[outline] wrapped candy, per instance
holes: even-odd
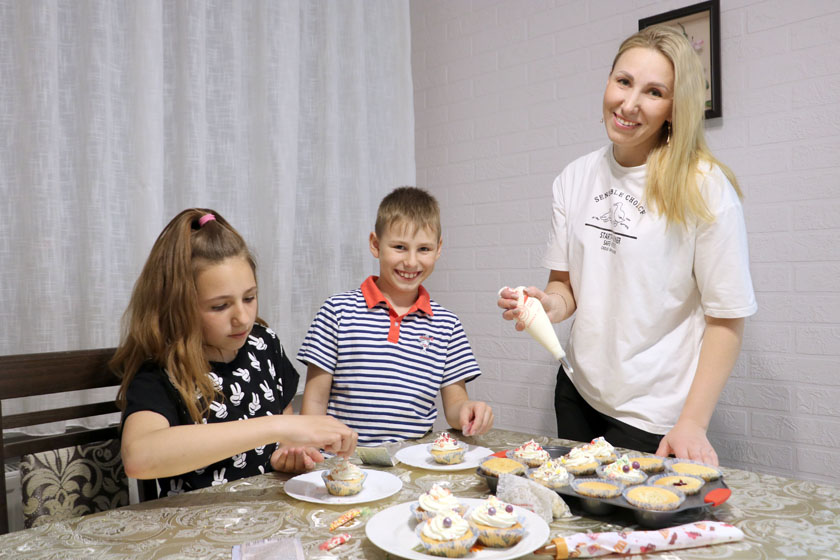
[[[344,533],[332,537],[319,545],[319,549],[323,551],[327,551],[347,542],[350,540],[351,536],[349,533]]]
[[[555,559],[578,558],[589,558],[614,554],[628,555],[648,553],[697,547],[742,540],[745,536],[741,530],[727,523],[712,521],[700,521],[679,526],[647,531],[629,531],[594,533],[579,533],[565,537],[557,537],[549,544],[535,551],[535,554],[553,555]]]
[[[329,530],[332,531],[348,523],[352,520],[360,516],[365,515],[369,512],[368,508],[354,508],[344,513],[332,522],[329,527]]]

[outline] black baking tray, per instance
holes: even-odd
[[[649,528],[659,528],[673,526],[694,521],[704,516],[713,505],[705,500],[711,491],[718,489],[725,489],[718,501],[718,505],[727,499],[730,491],[722,478],[717,480],[706,482],[697,494],[688,496],[678,509],[663,512],[647,510],[632,505],[621,496],[614,498],[596,498],[578,495],[569,485],[556,490],[567,502],[572,510],[578,510],[584,513],[597,516],[608,515],[612,517],[626,517],[631,524],[633,517],[639,525]],[[486,481],[492,493],[496,492],[498,477],[483,473],[480,468],[475,472]],[[543,447],[553,459],[569,452],[570,447],[561,446]]]

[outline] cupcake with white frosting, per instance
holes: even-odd
[[[410,508],[414,516],[417,521],[424,521],[433,517],[437,514],[447,511],[454,511],[463,516],[467,508],[459,502],[458,498],[454,495],[450,489],[435,483],[430,490],[420,495],[417,502],[411,504]]]
[[[430,519],[419,524],[415,530],[422,548],[425,553],[443,557],[456,558],[466,556],[476,542],[477,536],[465,519],[455,511],[443,511]]]
[[[462,463],[467,449],[467,444],[458,441],[446,432],[441,432],[429,447],[429,452],[437,463],[449,465]]]
[[[581,446],[586,452],[597,460],[599,464],[605,464],[613,462],[618,458],[614,447],[603,437],[599,437],[594,439],[589,443]]]
[[[545,462],[540,468],[532,469],[528,472],[528,477],[538,483],[551,489],[555,490],[569,485],[573,477],[563,465],[559,458]]]
[[[354,464],[343,458],[333,469],[329,469],[322,471],[322,478],[329,494],[337,496],[348,496],[357,494],[362,490],[367,474]]]
[[[619,481],[626,485],[640,484],[647,479],[647,474],[642,470],[639,461],[631,460],[626,454],[610,464],[599,466],[596,470],[596,474],[601,478]]]
[[[529,467],[535,468],[540,466],[550,459],[550,454],[532,439],[517,448],[510,454],[511,458],[521,461]]]
[[[517,544],[522,538],[524,534],[524,517],[515,515],[515,509],[512,505],[499,500],[495,495],[490,495],[487,499],[471,510],[467,517],[470,525],[477,534],[479,543],[487,547],[504,548]]]

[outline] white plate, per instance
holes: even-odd
[[[478,446],[468,445],[463,462],[452,465],[448,465],[437,463],[429,453],[428,449],[429,443],[410,446],[400,449],[395,454],[395,458],[404,463],[411,466],[432,470],[443,471],[454,471],[475,468],[480,465],[483,460],[494,452],[487,448]]]
[[[284,485],[284,490],[289,496],[303,501],[330,504],[349,504],[375,501],[396,494],[402,487],[402,481],[392,474],[376,470],[360,469],[368,474],[362,489],[358,494],[347,496],[335,496],[328,493],[321,475],[321,470],[311,471],[297,476],[287,481]]]
[[[411,502],[406,502],[388,508],[377,513],[366,522],[366,537],[377,547],[392,555],[411,560],[429,560],[438,557],[415,551],[414,547],[420,544],[415,532],[417,523],[410,511]],[[488,560],[501,560],[518,558],[529,554],[546,543],[550,533],[549,527],[543,519],[534,513],[515,505],[515,515],[524,515],[526,529],[523,539],[515,546],[503,549],[485,548],[477,552],[471,552],[465,558]],[[482,499],[461,498],[460,501],[469,508],[482,503]]]

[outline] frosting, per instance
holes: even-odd
[[[549,460],[540,467],[531,473],[532,478],[541,480],[552,485],[563,485],[568,483],[569,479],[569,474],[560,460]]]
[[[363,475],[362,471],[356,465],[351,463],[348,460],[344,459],[329,472],[333,480],[353,480],[361,478]]]
[[[436,513],[449,510],[455,510],[460,507],[460,504],[449,488],[442,487],[435,483],[432,488],[426,493],[420,495],[418,499],[421,508],[426,511]]]
[[[528,460],[546,460],[549,458],[549,454],[538,444],[534,440],[530,440],[518,448],[514,450],[514,456],[520,458]]]
[[[606,477],[611,478],[630,480],[643,480],[645,477],[643,471],[639,470],[638,461],[634,468],[632,460],[625,454],[610,465],[603,467],[603,472]]]
[[[513,513],[514,507],[502,501],[495,496],[491,495],[487,499],[474,509],[469,518],[475,523],[492,527],[501,528],[505,528],[510,527],[517,523],[517,518]]]
[[[605,460],[615,455],[615,450],[613,446],[606,441],[604,437],[599,437],[594,439],[588,444],[581,446],[588,451],[590,455],[594,457],[597,460]]]
[[[438,451],[453,451],[459,449],[458,442],[449,434],[445,432],[441,432],[437,437],[432,445],[432,449]]]
[[[590,454],[588,450],[582,447],[575,447],[566,455],[564,455],[561,459],[562,464],[573,466],[581,466],[597,462],[593,455]]]
[[[439,513],[425,523],[422,530],[422,534],[428,538],[439,541],[445,541],[458,539],[467,533],[469,529],[468,523],[457,513],[451,510]]]

